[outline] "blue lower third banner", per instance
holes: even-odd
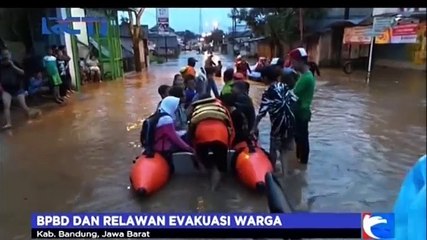
[[[321,213],[274,214],[145,214],[32,214],[32,238],[102,238],[106,239],[111,238],[295,238],[361,238],[362,221],[360,213],[347,213],[343,214]]]

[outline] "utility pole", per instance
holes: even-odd
[[[302,45],[303,43],[303,33],[304,29],[303,24],[303,9],[301,8],[299,8],[299,21],[300,35],[300,39]]]
[[[232,21],[232,38],[233,54],[235,50],[234,50],[236,45],[236,41],[235,39],[237,27],[237,16],[238,12],[237,8],[233,8],[232,11],[231,15]]]
[[[202,12],[202,8],[199,8],[199,34],[202,35],[203,31],[203,23]]]

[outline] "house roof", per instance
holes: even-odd
[[[247,31],[237,32],[239,31],[233,32],[228,33],[228,38],[242,38],[251,37],[253,36],[253,32],[250,30],[245,30]]]
[[[319,32],[317,33],[325,32],[329,30],[333,27],[346,27],[362,25],[368,25],[372,24],[372,17],[370,16],[361,16],[359,17],[354,17],[349,19],[339,18],[327,18],[319,21],[319,20],[306,21],[306,30],[309,32]]]
[[[131,38],[131,37],[129,29],[129,25],[125,23],[123,23],[119,25],[120,37],[123,38]],[[147,38],[148,34],[148,25],[141,25],[140,28],[140,38],[143,39],[143,38]]]
[[[158,25],[157,24],[148,30],[151,32],[158,32]],[[175,32],[175,30],[171,27],[169,25],[169,32]]]

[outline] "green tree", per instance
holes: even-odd
[[[284,53],[283,44],[291,44],[299,39],[300,31],[304,30],[299,28],[300,13],[303,14],[302,18],[306,20],[309,19],[320,19],[325,16],[325,9],[319,8],[307,8],[303,9],[295,8],[242,8],[237,10],[237,20],[240,22],[245,22],[257,36],[265,36],[269,41],[272,53],[272,57],[276,51],[276,56],[283,56]],[[231,15],[236,14],[235,10]]]

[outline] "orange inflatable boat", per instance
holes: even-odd
[[[169,179],[170,175],[170,168],[166,160],[161,155],[156,153],[153,158],[149,158],[142,154],[134,163],[131,170],[130,176],[130,180],[133,190],[139,195],[149,195],[156,191],[165,186]]]
[[[267,153],[261,148],[256,145],[252,147],[248,147],[246,142],[243,142],[238,144],[234,148],[236,152],[234,161],[235,169],[237,176],[241,182],[250,188],[255,190],[264,191],[265,187],[265,180],[266,174],[273,171],[273,167],[270,161]]]

